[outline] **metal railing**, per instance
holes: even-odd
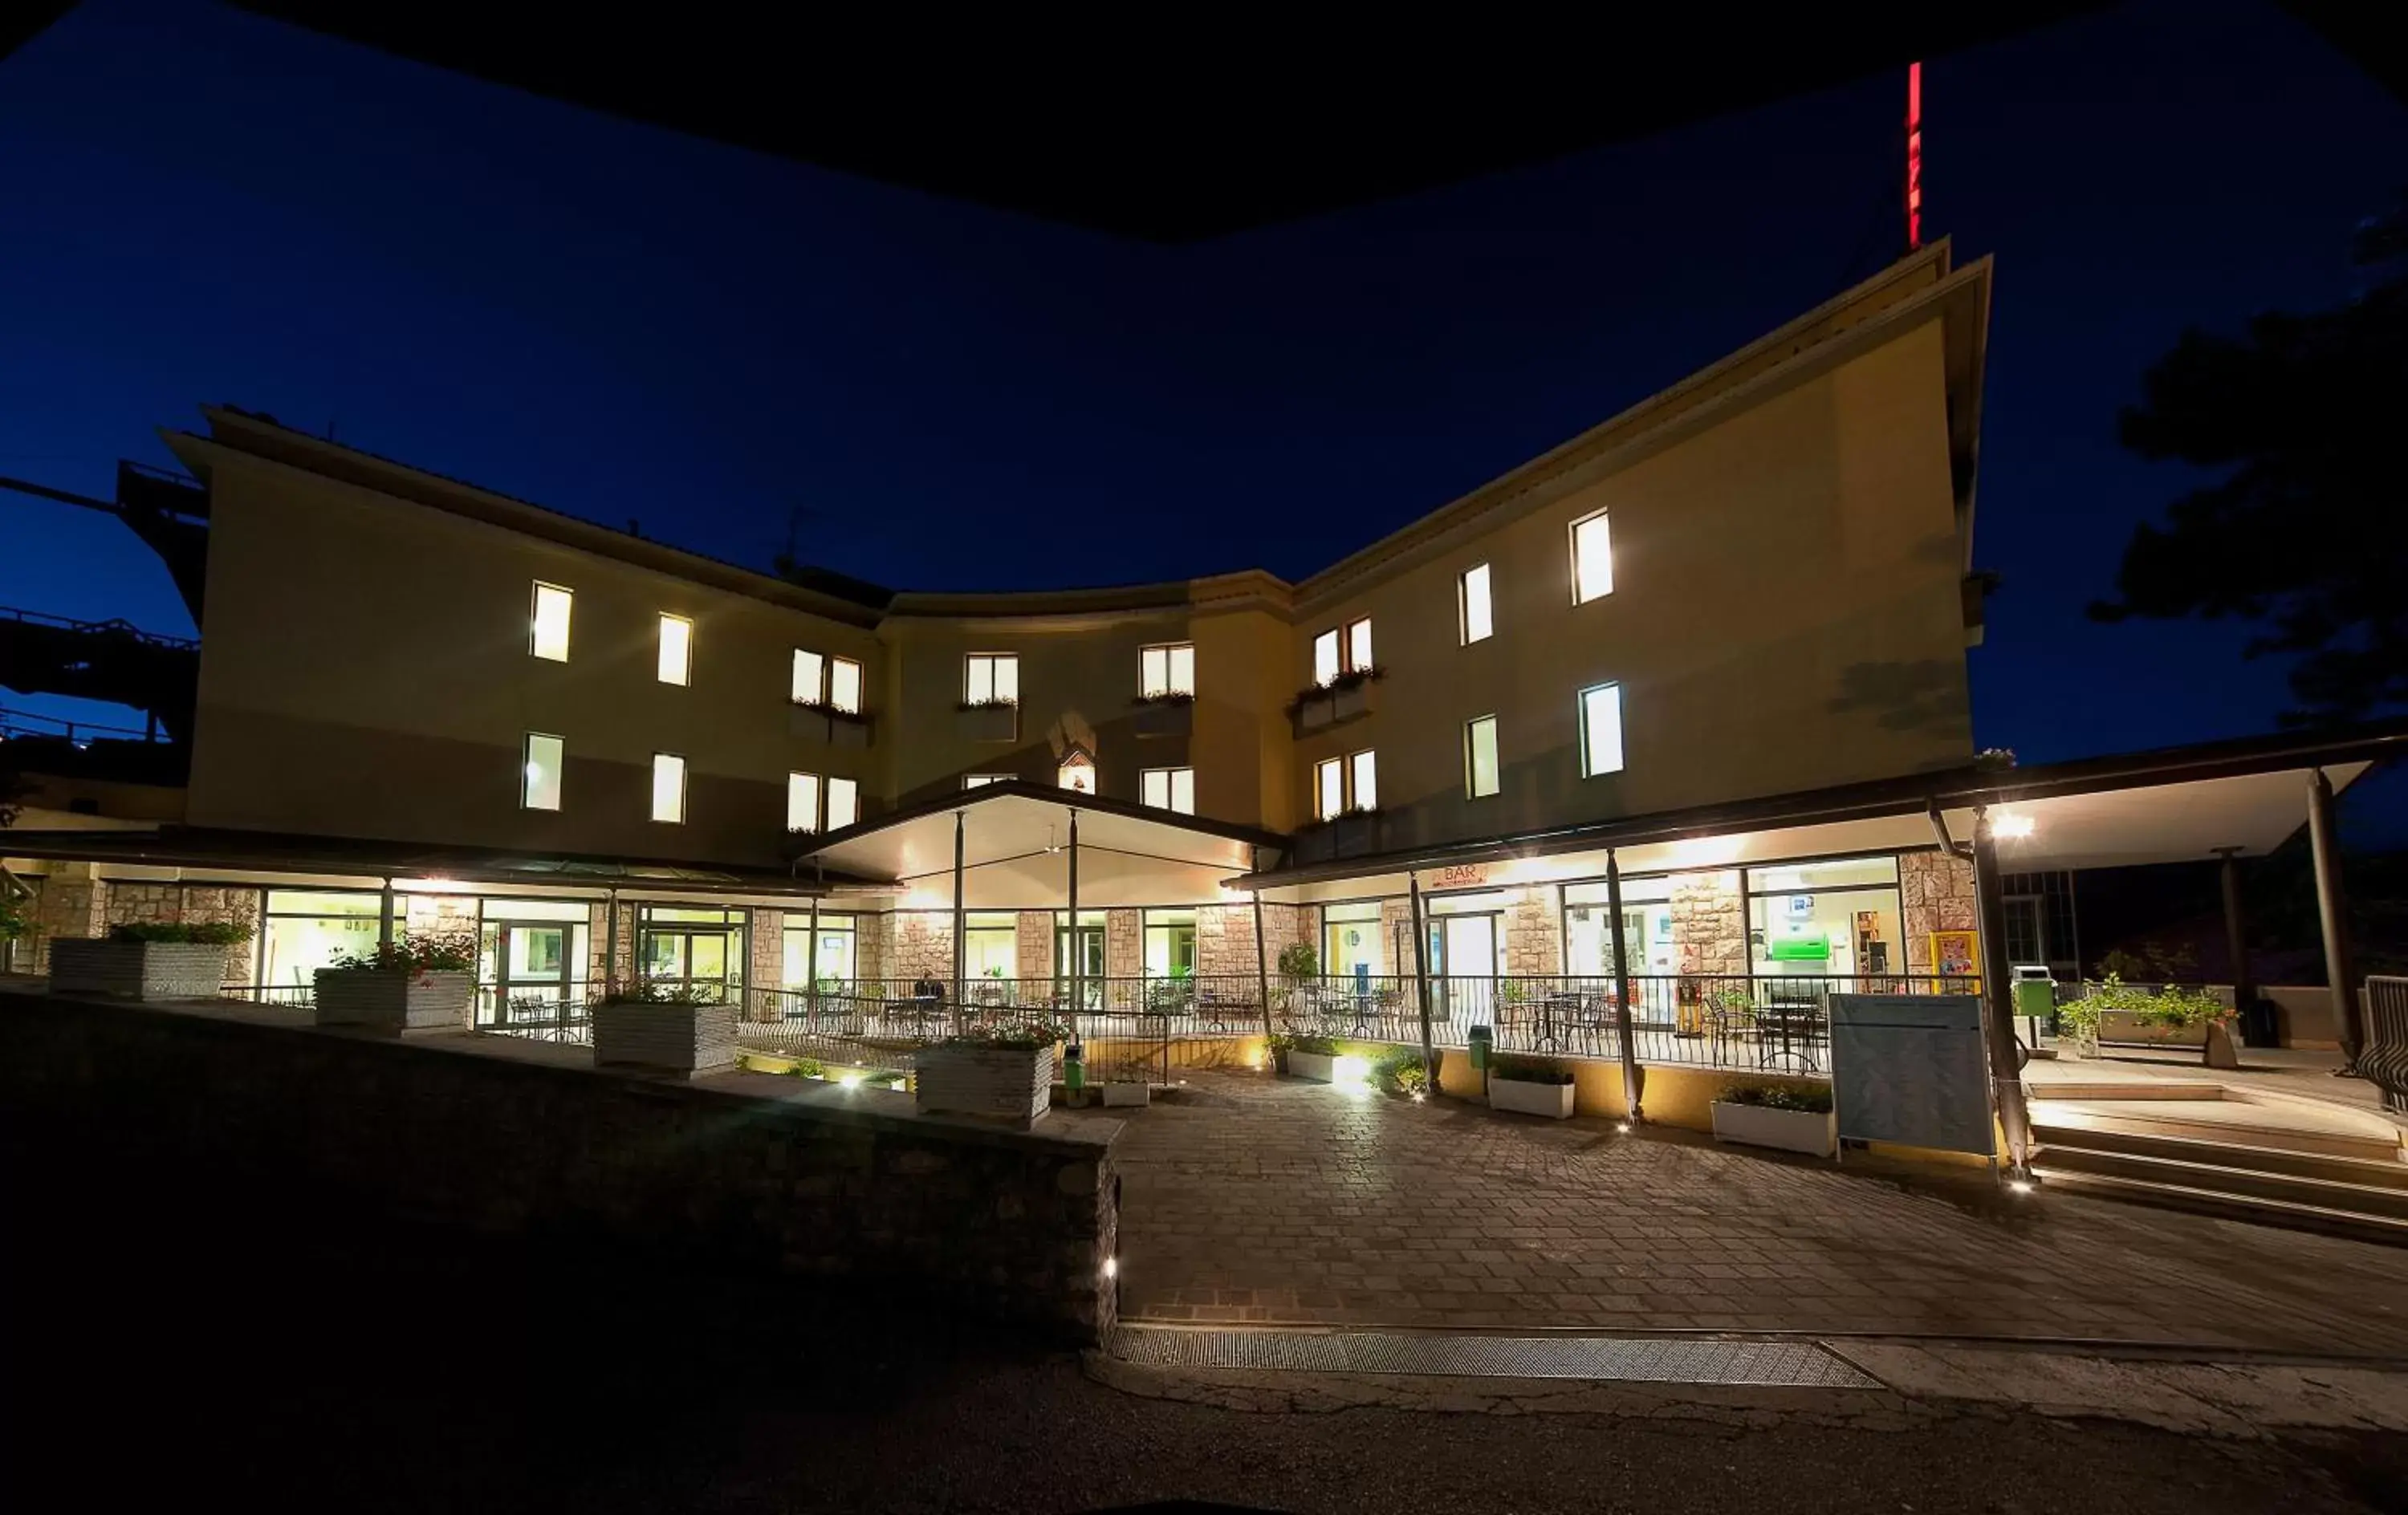
[[[164,743],[165,739],[154,727],[137,728],[59,718],[34,712],[0,707],[0,739],[57,738],[79,747],[102,738]]]
[[[533,1039],[581,1043],[590,1039],[590,1011],[598,987],[579,979],[560,988],[518,984],[506,986],[491,979],[478,983],[472,1012],[472,1029],[480,1032],[525,1036]],[[310,983],[222,985],[220,998],[306,1010],[314,1006],[314,984]]]

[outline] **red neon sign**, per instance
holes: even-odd
[[[1906,134],[1905,210],[1908,250],[1912,251],[1920,247],[1921,166],[1921,65],[1919,61],[1909,64]]]

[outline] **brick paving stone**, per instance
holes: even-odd
[[[1506,1120],[1449,1100],[1419,1106],[1261,1076],[1201,1073],[1185,1091],[1129,1118],[1122,1139],[1121,1310],[1129,1319],[1512,1329],[1608,1324],[1619,1329],[1868,1332],[2164,1341],[2308,1351],[2408,1352],[2408,1250],[2062,1194],[2019,1204],[1952,1177],[1925,1179],[1757,1155],[1681,1133],[1614,1134],[1607,1122]]]

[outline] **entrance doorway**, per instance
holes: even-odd
[[[1100,1009],[1105,1002],[1105,926],[1100,919],[1091,922],[1082,919],[1076,931],[1077,967],[1082,980],[1078,1010]],[[1072,932],[1057,919],[1054,953],[1057,1000],[1067,1005],[1069,1001],[1069,979],[1072,964]]]
[[[1427,937],[1426,966],[1439,1013],[1448,1019],[1493,1025],[1498,965],[1498,915],[1482,912],[1433,916],[1426,920]],[[1400,928],[1400,961],[1410,963],[1409,927]]]
[[[745,935],[743,911],[644,906],[638,963],[643,979],[665,988],[699,988],[720,992],[731,1002],[741,1002],[744,985]]]

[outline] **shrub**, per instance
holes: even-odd
[[[1519,1082],[1560,1086],[1574,1083],[1573,1072],[1568,1065],[1553,1058],[1506,1054],[1490,1059],[1489,1071],[1492,1078]]]
[[[1045,1021],[999,1022],[990,1025],[965,1029],[962,1033],[944,1038],[939,1045],[978,1050],[1033,1050],[1048,1048],[1071,1038],[1072,1033],[1069,1027]]]
[[[110,941],[230,946],[248,941],[254,931],[249,923],[238,922],[126,922],[111,927],[108,936]]]
[[[1394,1093],[1409,1095],[1426,1091],[1427,1086],[1427,1071],[1420,1050],[1411,1049],[1398,1049],[1388,1052],[1375,1065],[1375,1079],[1381,1087]]]
[[[479,951],[476,938],[466,934],[403,938],[361,953],[338,952],[327,965],[335,971],[372,971],[452,972],[475,971]]]
[[[2083,999],[2058,1009],[2059,1026],[2096,1028],[2100,1018],[2108,1012],[2127,1014],[2143,1024],[2187,1028],[2231,1017],[2233,1010],[2204,991],[2172,984],[2156,992],[2125,983],[2118,973],[2109,972],[2100,983],[2086,982]]]
[[[1313,978],[1319,974],[1318,953],[1313,945],[1306,942],[1293,942],[1282,948],[1278,959],[1278,969],[1283,978],[1293,980]]]
[[[793,1067],[789,1070],[792,1076],[804,1079],[824,1079],[826,1075],[824,1065],[814,1058],[799,1057],[795,1060]]]
[[[1760,1083],[1745,1083],[1727,1086],[1720,1095],[1722,1102],[1750,1107],[1811,1113],[1828,1113],[1834,1108],[1830,1086],[1821,1084],[1800,1085]]]
[[[1288,1036],[1284,1044],[1287,1050],[1310,1054],[1330,1056],[1337,1055],[1340,1049],[1337,1038],[1315,1033],[1296,1033]]]
[[[722,987],[701,984],[667,984],[643,979],[633,984],[613,987],[605,996],[604,1004],[614,1005],[639,1003],[690,1005],[714,1005],[722,1002],[725,992]]]

